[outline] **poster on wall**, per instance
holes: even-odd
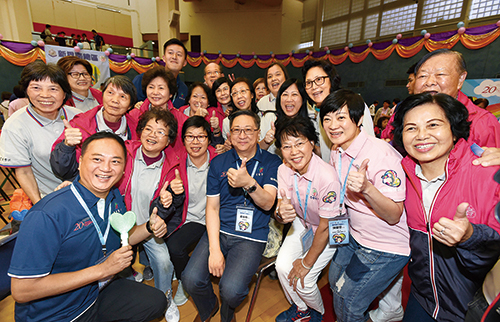
[[[480,98],[484,98],[488,100],[489,104],[486,109],[492,113],[500,120],[500,79],[466,79],[461,89],[463,93],[469,97],[473,97],[473,100]]]
[[[91,65],[93,70],[92,77],[92,83],[94,88],[100,89],[100,84],[105,82],[104,81],[111,76],[110,75],[109,61],[107,57],[104,52],[91,50],[81,50],[77,53],[72,47],[65,47],[49,45],[45,45],[46,63],[56,63],[61,58],[67,56],[75,56],[79,58],[87,60]]]

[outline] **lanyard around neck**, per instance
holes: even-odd
[[[298,188],[297,178],[297,174],[295,174],[294,177],[294,187],[297,197],[299,203],[299,207],[302,208],[304,217],[304,221],[306,221],[307,212],[307,208],[308,204],[309,196],[312,184],[312,181],[309,181],[305,198],[305,205],[303,209],[302,204]]]
[[[95,218],[84,201],[82,197],[75,187],[74,184],[71,184],[71,190],[83,208],[91,219],[96,230],[102,247],[102,251],[105,257],[106,255],[106,243],[108,236],[110,228],[110,224],[109,217],[111,213],[111,203],[109,204],[109,208],[107,220],[105,219],[107,218],[104,218],[105,223],[107,221],[107,224],[106,230],[104,235],[103,235],[99,226]]]
[[[343,208],[346,190],[347,177],[348,177],[350,170],[354,160],[354,158],[351,159],[345,178],[343,184],[342,181],[341,176],[342,160],[342,156],[340,152],[339,151],[339,155],[338,170],[340,183],[341,185],[340,198],[339,203],[340,201],[340,209],[342,213]]]

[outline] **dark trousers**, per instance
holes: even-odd
[[[125,279],[117,279],[108,285],[100,292],[96,301],[97,302],[75,321],[84,322],[96,321],[100,322],[111,321],[150,321],[162,317],[167,307],[167,298],[161,291],[153,287],[133,281]]]
[[[180,280],[183,272],[189,260],[189,253],[191,249],[194,249],[195,244],[200,240],[201,236],[205,233],[206,229],[205,225],[193,222],[190,222],[185,224],[171,235],[166,241],[170,255],[170,259],[174,267],[176,277]]]

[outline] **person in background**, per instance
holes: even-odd
[[[26,98],[26,93],[24,89],[23,89],[21,85],[15,85],[13,89],[14,94],[16,98],[10,101],[9,106],[8,117],[12,116],[15,112],[23,107],[28,106],[29,102],[28,98]]]
[[[453,97],[443,93],[434,94],[424,93],[408,97],[402,103],[394,120],[394,140],[404,147],[408,155],[401,163],[407,175],[407,195],[405,203],[410,231],[411,260],[408,266],[408,272],[413,284],[403,321],[429,322],[434,321],[463,321],[467,311],[476,291],[480,289],[486,275],[496,263],[500,254],[500,225],[495,218],[495,206],[500,200],[500,187],[493,179],[494,174],[499,170],[499,166],[482,167],[473,165],[472,160],[477,159],[468,140],[470,125],[468,109]]]
[[[72,97],[64,104],[75,107],[79,109],[83,112],[85,112],[103,103],[102,98],[102,92],[93,88],[92,87],[92,66],[87,60],[81,59],[75,56],[65,56],[58,60],[57,65],[65,72],[72,91]]]
[[[0,106],[0,115],[2,119],[1,122],[1,126],[3,126],[3,124],[8,117],[9,106],[10,102],[9,99],[12,94],[13,93],[7,92],[3,92],[1,93]]]
[[[378,121],[377,125],[374,129],[375,134],[377,138],[381,138],[381,134],[387,126],[389,119],[389,117],[385,116],[383,116],[378,119]]]
[[[397,107],[401,100],[399,98],[395,98],[392,103],[393,105],[390,112],[390,116],[392,116],[397,108]]]
[[[40,36],[43,41],[49,43],[53,40],[52,35],[51,29],[51,25],[47,24],[46,23],[44,31],[42,32]]]
[[[475,100],[474,99],[474,104],[483,109],[485,109],[487,108],[489,104],[489,100],[484,98],[479,98]]]
[[[91,135],[97,132],[106,131],[113,132],[119,136],[124,140],[137,139],[136,129],[137,125],[137,119],[132,118],[127,111],[133,107],[136,101],[136,95],[135,88],[130,80],[126,76],[118,75],[107,79],[105,85],[105,89],[103,93],[103,103],[71,120],[63,119],[65,129],[53,144],[50,156],[50,161],[51,167],[55,175],[59,178],[72,181],[78,172],[78,162],[81,151],[81,144]]]
[[[375,115],[375,112],[379,103],[376,99],[369,107],[370,114],[373,119]]]
[[[259,78],[254,81],[253,86],[255,93],[255,100],[257,104],[261,98],[269,94],[269,92],[266,86],[266,80],[263,78]]]
[[[88,39],[86,34],[84,33],[82,34],[82,38],[81,42],[83,43],[83,49],[90,50],[92,49],[91,43],[89,39]]]
[[[259,100],[257,104],[258,109],[261,114],[267,111],[275,111],[276,98],[278,91],[282,84],[288,77],[288,73],[285,67],[281,63],[275,62],[270,65],[266,71],[266,83],[267,88],[270,93]]]
[[[61,31],[57,33],[57,37],[55,39],[59,46],[61,46],[65,47],[66,45],[66,35],[64,31]]]
[[[276,322],[289,322],[303,320],[309,317],[311,322],[321,322],[324,312],[323,302],[317,283],[319,275],[328,264],[337,249],[328,245],[329,235],[328,230],[329,218],[339,216],[339,199],[335,197],[340,193],[340,186],[338,176],[334,168],[323,160],[313,152],[318,139],[314,125],[310,119],[298,116],[294,118],[287,118],[277,123],[276,145],[280,150],[286,165],[282,164],[278,169],[278,189],[280,194],[275,218],[281,223],[292,223],[292,226],[279,251],[276,261],[276,269],[283,290],[287,299],[292,305],[289,309],[276,316]],[[314,234],[311,245],[304,246],[303,237],[309,230]],[[311,190],[313,194],[317,197],[310,198]]]
[[[221,66],[215,63],[211,62],[212,63],[208,63],[204,69],[204,80],[206,85],[211,89],[213,85],[214,81],[221,77],[225,77]]]
[[[105,44],[103,37],[99,35],[95,29],[93,29],[92,31],[93,37],[94,35],[95,50],[100,51]]]
[[[376,124],[378,123],[378,119],[382,116],[390,117],[391,116],[390,111],[391,113],[390,102],[389,100],[384,100],[383,102],[383,106],[377,110],[373,121],[375,125]]]
[[[180,79],[180,72],[187,63],[186,59],[187,57],[187,49],[181,41],[175,38],[173,38],[166,41],[163,48],[164,54],[162,59],[165,63],[165,70],[171,72],[176,80],[177,90],[172,99],[173,106],[178,109],[186,104],[185,100],[188,92],[188,88],[184,82]],[[146,98],[146,94],[142,89],[142,79],[145,74],[139,74],[134,78],[133,82],[136,87],[139,101],[144,101]]]
[[[15,168],[16,176],[22,188],[33,204],[37,203],[40,199],[53,191],[62,181],[58,179],[52,170],[49,162],[51,147],[56,140],[64,131],[65,126],[63,120],[70,120],[82,111],[75,108],[64,106],[64,102],[71,97],[71,89],[65,73],[56,64],[45,64],[41,59],[27,65],[22,71],[20,83],[24,89],[30,104],[20,109],[9,118],[3,126],[0,138],[0,166]]]
[[[258,143],[260,120],[257,114],[249,110],[241,109],[230,115],[231,137],[233,149],[214,158],[209,166],[207,184],[206,226],[207,232],[201,237],[182,275],[183,287],[193,299],[198,311],[195,321],[209,321],[219,310],[218,298],[214,293],[210,276],[220,277],[219,290],[221,301],[221,322],[233,321],[235,309],[242,303],[249,291],[248,286],[258,267],[265,247],[269,230],[269,220],[275,202],[277,190],[277,169],[282,162],[278,157],[260,149]],[[243,88],[233,87],[233,90],[244,90]],[[254,102],[253,97],[249,97],[250,101]],[[237,98],[242,99],[239,92]]]
[[[217,101],[217,116],[223,120],[226,117],[232,112],[233,108],[231,104],[230,85],[230,81],[225,77],[220,77],[213,83],[212,88],[212,97],[215,97]],[[222,124],[222,122],[219,123]]]
[[[161,317],[167,306],[167,299],[161,291],[149,286],[115,276],[132,263],[132,249],[129,245],[120,247],[120,234],[109,226],[111,212],[125,213],[126,209],[121,195],[113,185],[118,182],[123,173],[126,159],[126,150],[122,139],[110,132],[99,132],[90,137],[83,144],[78,177],[71,185],[61,189],[44,198],[31,208],[19,231],[8,274],[11,278],[11,293],[16,302],[15,319],[19,321],[147,321]],[[160,238],[166,233],[166,225],[153,210],[146,223],[134,226],[129,233],[128,241],[132,246],[153,234]]]

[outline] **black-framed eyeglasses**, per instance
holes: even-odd
[[[325,79],[329,77],[330,76],[320,76],[312,80],[306,80],[305,84],[305,88],[307,89],[312,88],[314,82],[318,87],[319,86],[323,85],[325,83]]]
[[[76,80],[80,78],[81,77],[85,78],[87,79],[91,77],[91,76],[89,73],[85,72],[81,73],[77,72],[72,72],[68,73],[72,78]]]
[[[184,138],[186,142],[192,142],[196,139],[197,141],[201,143],[205,142],[208,136],[206,135],[192,136],[194,135],[186,135]]]
[[[231,134],[236,135],[240,135],[242,132],[246,134],[244,135],[250,136],[254,134],[259,129],[254,129],[248,128],[242,129],[239,128],[235,129],[231,129]]]

